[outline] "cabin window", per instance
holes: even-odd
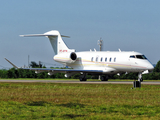
[[[103,59],[101,56],[101,61],[102,63]]]
[[[93,57],[92,56],[91,61],[93,61]]]
[[[111,62],[112,58],[111,57],[109,61]]]
[[[107,62],[107,58],[105,58],[105,62]]]
[[[114,62],[116,62],[116,58],[114,58]]]
[[[98,57],[96,57],[96,61],[98,62]]]

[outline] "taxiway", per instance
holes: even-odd
[[[80,84],[133,84],[133,81],[104,81],[106,82],[102,81],[87,81],[83,82],[76,80],[0,80],[0,82],[5,82],[20,83],[39,83],[37,82],[42,83],[66,83],[71,84],[75,83]],[[145,82],[141,82],[141,84],[156,85],[160,85],[160,82],[150,81],[143,81]]]

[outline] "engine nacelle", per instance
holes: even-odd
[[[76,53],[74,52],[69,53],[71,52],[67,53],[61,53],[57,55],[54,56],[54,60],[57,62],[64,63],[74,63],[76,61],[77,57]]]

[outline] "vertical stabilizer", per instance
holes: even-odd
[[[25,35],[21,35],[19,36],[27,37],[31,37],[38,36],[36,37],[41,36],[45,36],[49,38],[50,42],[55,53],[56,54],[58,54],[66,52],[75,52],[75,50],[73,49],[69,49],[66,45],[62,39],[62,37],[69,37],[67,36],[60,35],[59,31],[55,30],[53,30],[48,32],[47,32],[43,34],[39,34]]]
[[[70,51],[68,47],[66,45],[62,39],[61,35],[60,35],[59,31],[54,30],[44,33],[49,39],[53,49],[56,55],[57,54],[64,52],[69,52]],[[66,35],[65,37],[67,37]]]

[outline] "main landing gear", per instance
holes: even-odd
[[[101,76],[101,81],[108,81],[108,76],[107,75],[105,76]]]
[[[82,73],[79,79],[81,80],[79,81],[87,81],[86,74],[87,76],[87,73],[83,73],[83,75]],[[101,81],[108,81],[108,77],[109,79],[108,75],[104,75],[102,76],[101,74]]]
[[[80,81],[86,81],[87,80],[86,75],[86,73],[83,73],[80,77]]]

